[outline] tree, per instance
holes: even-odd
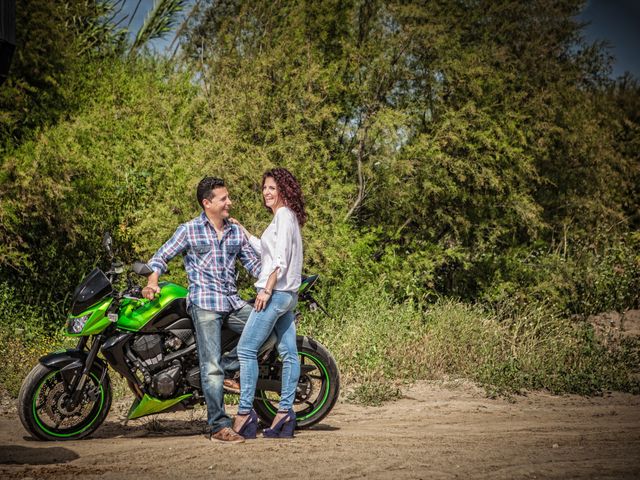
[[[360,235],[374,239],[369,255],[378,260],[366,266],[375,276],[388,278],[399,289],[412,282],[415,292],[433,291],[475,297],[502,264],[487,260],[542,241],[555,246],[568,230],[576,237],[624,223],[626,194],[615,187],[627,183],[628,161],[616,149],[610,121],[616,117],[603,95],[607,88],[608,59],[600,45],[586,45],[580,38],[581,25],[574,18],[583,4],[578,0],[521,2],[500,1],[384,2],[373,0],[323,2],[281,1],[269,6],[238,0],[212,3],[193,19],[184,48],[201,76],[212,109],[218,109],[222,99],[242,93],[248,101],[238,100],[223,116],[241,118],[242,134],[251,146],[277,149],[287,141],[273,133],[275,126],[291,120],[291,111],[281,107],[315,94],[314,110],[329,112],[318,129],[304,119],[311,113],[303,108],[301,120],[288,125],[287,134],[317,137],[343,175],[343,194],[339,203],[343,220]],[[308,172],[308,167],[286,156],[297,168]],[[322,167],[327,160],[310,157]]]
[[[123,34],[119,32],[108,21],[107,15],[113,7],[109,2],[99,2],[80,0],[61,2],[52,2],[44,0],[24,0],[18,5],[16,23],[17,45],[8,80],[0,90],[0,150],[5,150],[37,129],[50,124],[72,112],[83,101],[77,98],[79,83],[83,78],[83,64],[92,58],[108,56],[116,52],[124,40]]]

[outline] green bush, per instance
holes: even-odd
[[[593,394],[606,390],[640,391],[637,375],[640,342],[629,341],[604,345],[596,338],[590,325],[581,321],[573,321],[549,313],[549,306],[520,306],[516,301],[493,310],[449,300],[442,300],[427,306],[411,302],[397,303],[383,287],[371,283],[360,290],[336,290],[328,300],[330,318],[319,312],[305,312],[299,333],[311,335],[327,346],[337,360],[350,399],[368,404],[398,398],[402,384],[420,379],[467,378],[484,385],[489,393],[510,394],[532,389],[545,389],[555,393]],[[39,356],[65,345],[70,346],[75,340],[64,338],[60,329],[52,329],[39,309],[21,303],[13,288],[0,283],[0,315],[4,320],[0,329],[0,344],[6,360],[0,367],[0,381],[11,394],[16,395],[22,380]]]
[[[44,314],[41,308],[25,304],[17,294],[15,289],[5,283],[0,283],[0,349],[3,353],[3,360],[0,364],[0,383],[12,396],[17,396],[21,383],[28,373],[35,365],[39,357],[45,354],[58,349],[73,342],[63,336],[61,330],[53,327],[47,320],[48,316]]]
[[[499,10],[459,2],[444,8],[419,9],[417,2],[371,2],[367,5],[288,1],[275,8],[268,3],[239,1],[230,9],[208,5],[206,13],[193,17],[184,39],[184,63],[162,60],[140,53],[136,58],[119,57],[124,39],[107,24],[95,43],[85,43],[105,8],[86,10],[86,5],[23,9],[24,31],[51,39],[46,50],[32,52],[14,65],[21,77],[10,79],[0,100],[5,138],[0,139],[0,283],[11,299],[1,305],[3,345],[10,354],[44,350],[64,321],[73,289],[92,266],[105,264],[99,238],[106,229],[112,231],[121,260],[148,259],[181,223],[200,213],[194,198],[195,185],[206,174],[226,178],[237,218],[258,234],[271,219],[260,205],[261,172],[278,164],[294,171],[303,186],[310,219],[303,230],[306,272],[322,274],[335,320],[310,316],[304,326],[335,349],[346,378],[360,384],[354,394],[365,401],[395,394],[395,382],[453,374],[472,378],[501,392],[543,387],[555,391],[593,392],[606,388],[635,389],[628,374],[638,353],[633,343],[603,348],[586,325],[568,320],[573,315],[639,307],[640,283],[638,113],[639,85],[629,78],[610,83],[600,49],[579,44],[580,26],[575,20],[577,4],[553,10],[560,22],[539,22],[550,14],[521,1]],[[169,280],[186,283],[184,272],[176,258]],[[522,35],[517,49],[502,41],[517,31]],[[242,275],[243,293],[250,294],[251,280]],[[55,45],[64,47],[61,56],[48,55]],[[545,24],[544,36],[529,29]],[[43,12],[55,21],[42,23]]]
[[[576,241],[575,245],[565,251],[551,250],[543,245],[515,248],[501,254],[482,255],[474,264],[472,272],[480,282],[479,288],[482,300],[493,306],[511,302],[515,299],[524,304],[545,304],[553,311],[561,312],[564,316],[597,314],[608,311],[621,311],[640,307],[640,237],[637,233],[627,233],[596,242]]]
[[[382,288],[372,284],[359,291],[337,292],[329,304],[333,319],[314,312],[305,316],[300,330],[318,338],[335,355],[346,382],[358,385],[351,397],[369,403],[376,403],[378,396],[393,397],[394,385],[419,379],[441,379],[448,376],[467,378],[484,385],[490,393],[511,394],[530,389],[544,389],[557,393],[592,394],[610,389],[638,391],[638,381],[634,379],[637,351],[627,347],[610,345],[606,348],[594,335],[592,327],[584,322],[570,320],[551,313],[548,305],[531,305],[523,307],[516,302],[492,310],[451,300],[442,300],[427,306],[408,302],[399,304]]]
[[[616,238],[608,238],[606,243],[600,248],[586,248],[575,256],[574,266],[570,280],[574,287],[565,294],[568,301],[568,311],[587,315],[610,311],[623,311],[630,308],[640,308],[640,232],[623,234]]]

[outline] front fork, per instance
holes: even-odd
[[[93,364],[97,356],[104,339],[104,335],[99,335],[94,338],[83,368],[81,375],[77,376],[73,380],[69,386],[69,391],[72,393],[68,401],[69,403],[69,408],[74,409],[77,405],[81,398],[81,395]],[[80,351],[84,350],[88,341],[88,337],[81,337],[76,348]],[[102,375],[106,374],[106,367],[105,371]],[[102,382],[103,378],[99,380]]]

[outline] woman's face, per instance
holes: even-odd
[[[274,212],[279,207],[283,204],[281,197],[280,197],[276,182],[273,177],[267,177],[264,182],[262,191],[264,200],[266,206]]]

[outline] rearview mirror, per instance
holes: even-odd
[[[133,272],[141,276],[147,277],[153,273],[153,271],[149,266],[148,264],[140,261],[135,261],[133,264]]]

